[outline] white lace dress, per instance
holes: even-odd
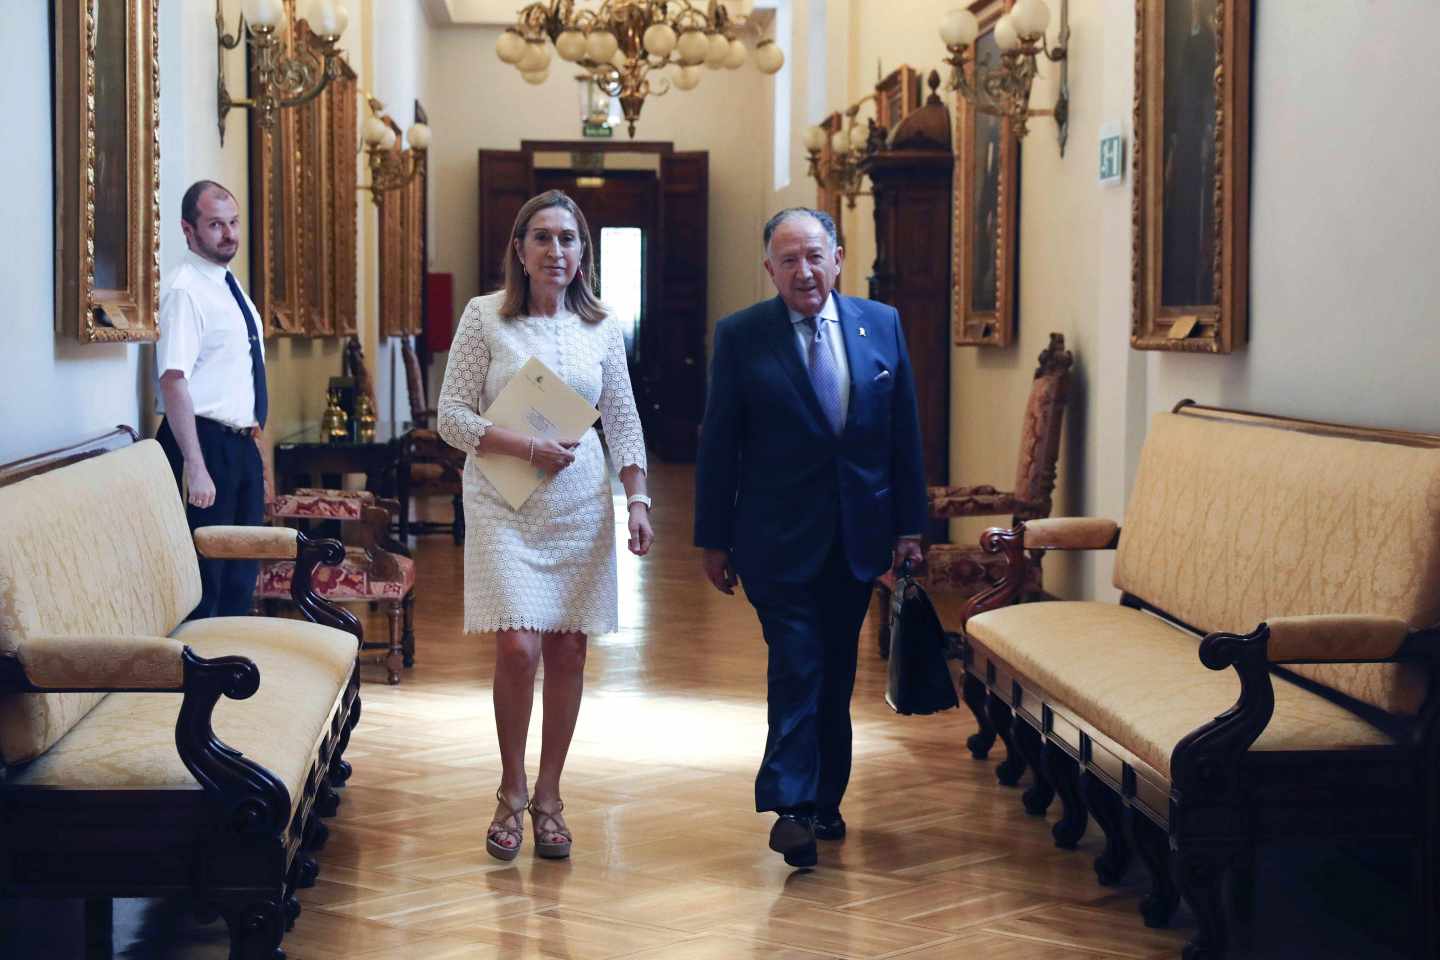
[[[438,431],[448,443],[469,454],[464,472],[465,542],[465,631],[480,632],[513,629],[601,634],[618,629],[615,518],[604,448],[595,429],[586,432],[572,464],[543,483],[518,511],[512,510],[477,467],[476,444],[492,424],[480,415],[531,356],[537,357],[599,409],[614,468],[646,467],[646,454],[619,328],[611,316],[595,325],[567,311],[556,317],[499,318],[502,292],[473,298],[464,310],[452,344],[438,406]]]

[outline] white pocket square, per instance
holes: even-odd
[[[878,382],[891,377],[891,372],[887,369],[882,369],[872,380],[872,382]]]

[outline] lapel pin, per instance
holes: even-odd
[[[867,336],[865,328],[863,326],[858,328],[858,335],[862,337],[866,337]]]

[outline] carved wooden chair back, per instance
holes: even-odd
[[[1051,510],[1064,413],[1069,391],[1073,356],[1065,347],[1063,334],[1051,333],[1049,345],[1040,355],[1022,424],[1014,494],[1016,501],[1016,519],[1031,519],[1048,516]]]
[[[424,380],[419,360],[411,337],[402,337],[401,342],[401,349],[406,378],[406,384],[411,413],[411,423],[418,428],[426,428],[430,426],[430,419],[433,411],[429,409],[426,400]]]

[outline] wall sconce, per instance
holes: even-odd
[[[1068,132],[1068,50],[1070,34],[1068,23],[1068,0],[1060,0],[1060,26],[1056,47],[1047,45],[1045,32],[1049,24],[1050,12],[1044,0],[1016,0],[1009,12],[999,17],[994,26],[994,39],[1001,52],[1001,63],[997,66],[976,60],[972,49],[980,28],[975,14],[967,9],[951,10],[941,21],[939,33],[950,54],[946,61],[952,68],[949,89],[957,90],[980,111],[1010,119],[1016,139],[1026,136],[1028,117],[1053,115],[1057,124],[1060,153],[1063,158]],[[1030,110],[1029,103],[1031,88],[1037,73],[1037,62],[1042,53],[1049,61],[1061,63],[1060,91],[1053,110]],[[974,67],[974,81],[966,77],[967,50]]]
[[[235,34],[225,33],[223,0],[216,0],[216,23],[218,43],[218,122],[220,137],[223,146],[227,114],[234,107],[253,109],[261,129],[272,130],[280,108],[297,106],[316,98],[341,71],[336,44],[348,25],[349,15],[345,5],[334,0],[308,0],[304,19],[311,34],[310,42],[290,53],[283,51],[285,35],[290,20],[288,0],[245,0]],[[234,98],[228,92],[224,72],[224,51],[236,49],[247,39],[253,52],[256,88],[253,98]]]
[[[855,209],[857,197],[870,194],[862,189],[864,176],[862,163],[884,146],[886,132],[871,118],[857,123],[857,116],[866,103],[876,103],[876,95],[868,94],[846,109],[842,126],[832,131],[821,125],[810,126],[802,133],[802,142],[808,152],[809,174],[820,187],[845,197],[848,209]],[[827,144],[829,148],[829,158],[822,156]]]
[[[417,120],[405,134],[409,149],[400,148],[398,126],[384,112],[384,104],[373,97],[367,97],[371,115],[365,120],[362,137],[368,151],[371,182],[359,189],[369,189],[373,201],[378,207],[382,202],[383,194],[404,188],[412,182],[423,167],[432,136],[430,126]]]

